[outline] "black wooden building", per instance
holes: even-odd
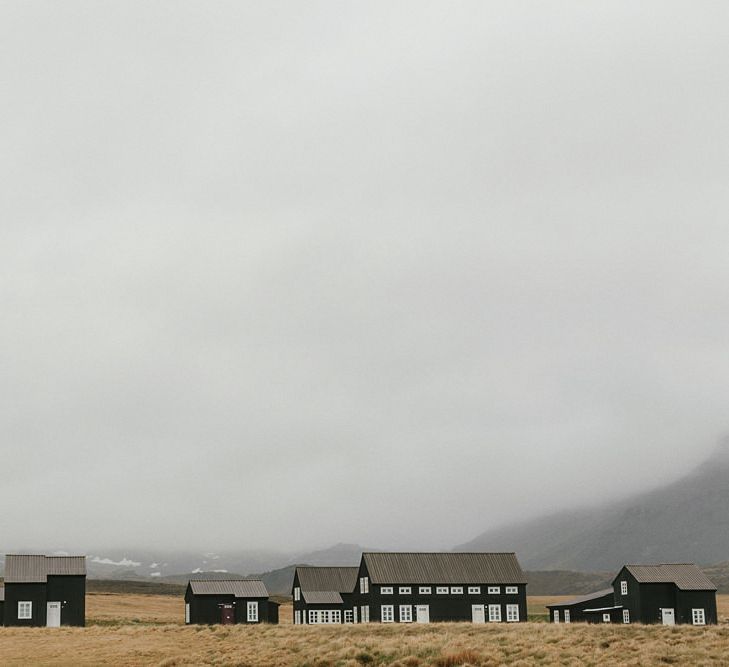
[[[358,567],[324,567],[298,566],[295,572],[292,589],[294,624],[331,624],[356,622],[353,598],[359,569]]]
[[[4,625],[4,587],[0,587],[0,625]]]
[[[262,581],[254,579],[244,580],[189,580],[185,594],[185,623],[190,624],[239,624],[278,623],[278,603],[270,599],[267,589]]]
[[[85,603],[86,559],[82,556],[7,555],[5,558],[3,620],[4,626],[85,626]]]
[[[358,611],[358,622],[422,623],[456,621],[479,623],[498,622],[522,622],[527,620],[526,578],[514,553],[437,553],[363,553],[359,568],[354,602]]]
[[[624,623],[662,624],[667,625],[681,624],[704,625],[717,623],[716,587],[695,564],[674,564],[652,565],[625,565],[613,581],[614,605],[621,608],[621,617]]]
[[[595,622],[596,618],[594,611],[614,606],[614,592],[613,588],[609,588],[593,593],[580,596],[562,602],[546,605],[549,612],[549,618],[551,622],[557,623]],[[586,610],[591,610],[586,615]]]

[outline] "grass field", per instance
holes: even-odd
[[[154,665],[165,667],[181,665],[294,666],[322,667],[376,665],[455,667],[459,665],[729,665],[729,596],[719,596],[721,625],[709,628],[680,627],[553,625],[542,622],[474,626],[470,624],[319,626],[291,626],[291,606],[281,606],[281,626],[182,626],[183,599],[160,595],[89,594],[87,598],[87,628],[35,629],[0,628],[0,665]],[[546,614],[544,605],[554,598],[529,599],[530,617]]]

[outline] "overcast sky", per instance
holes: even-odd
[[[726,2],[177,2],[16,2],[0,3],[0,491],[2,548],[130,546],[299,549],[345,541],[386,548],[450,548],[492,526],[570,505],[618,497],[677,477],[705,458],[729,426],[729,9]]]

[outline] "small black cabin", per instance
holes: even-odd
[[[421,623],[463,621],[477,623],[522,622],[527,620],[526,578],[514,553],[459,553],[453,552],[421,553],[363,553],[358,574],[358,585],[354,603],[359,607],[359,622],[406,623]]]
[[[266,588],[262,581],[253,579],[244,580],[190,580],[185,593],[185,623],[190,624],[239,624],[278,623],[278,604],[270,599]]]
[[[681,624],[704,625],[717,623],[716,587],[695,564],[674,564],[652,565],[625,565],[614,580],[613,585],[615,605],[622,607],[622,619],[624,623],[637,622],[641,623],[670,625]]]
[[[49,627],[85,625],[85,601],[86,561],[85,556],[8,555],[5,557],[3,620],[4,626],[45,626]]]
[[[322,567],[298,566],[295,572],[292,590],[294,617],[294,624],[331,624],[356,622],[353,598],[359,567]]]
[[[555,603],[546,606],[549,611],[549,618],[551,622],[557,623],[594,622],[595,618],[593,614],[593,610],[603,609],[614,606],[614,592],[612,588],[604,590],[570,599],[563,602]],[[590,610],[590,613],[586,614],[586,610]]]

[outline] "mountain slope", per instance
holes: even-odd
[[[627,500],[594,509],[560,513],[511,526],[485,532],[467,544],[456,547],[456,551],[479,550],[516,550],[523,567],[532,569],[614,570],[627,562],[688,561],[703,564],[729,560],[729,447],[725,443],[701,466],[685,477],[671,484]]]

